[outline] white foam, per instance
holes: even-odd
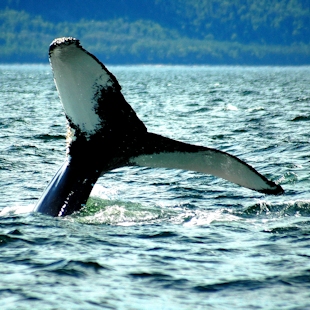
[[[33,212],[34,206],[35,205],[28,205],[26,206],[12,206],[3,208],[0,212],[0,217],[3,217],[8,216],[14,214],[28,214],[32,212]]]

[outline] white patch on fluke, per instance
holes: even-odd
[[[66,41],[64,38],[53,41],[57,43],[50,52],[50,62],[53,70],[55,83],[66,114],[71,121],[88,137],[94,134],[102,125],[102,121],[96,112],[95,108],[97,107],[100,90],[114,85],[108,73],[103,69],[101,64],[84,50],[76,44],[76,40],[71,38]]]
[[[268,181],[264,179],[252,168],[229,154],[210,149],[206,151],[191,153],[171,152],[173,153],[166,152],[149,155],[142,155],[131,159],[132,164],[154,168],[162,168],[179,169],[199,172],[213,175],[227,180],[231,182],[247,188],[259,191],[276,189],[276,186],[272,187],[267,183]]]

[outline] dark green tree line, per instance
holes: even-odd
[[[188,1],[192,5],[187,7],[188,11],[182,11],[183,17],[178,19],[179,26],[170,27],[164,22],[160,23],[153,20],[120,18],[109,20],[98,20],[82,19],[76,22],[60,21],[55,23],[39,16],[31,15],[25,12],[7,9],[0,11],[0,62],[47,62],[47,52],[49,44],[55,37],[66,36],[74,36],[80,39],[85,47],[97,55],[104,61],[110,63],[172,63],[197,64],[201,63],[218,64],[310,64],[310,46],[309,39],[285,43],[277,43],[277,39],[272,43],[259,40],[246,41],[246,36],[252,34],[255,23],[251,20],[251,27],[246,31],[233,25],[229,27],[230,34],[225,34],[226,30],[221,31],[221,38],[210,28],[219,26],[206,24],[207,16],[233,16],[232,2],[241,4],[242,0],[237,0],[229,2],[211,1]],[[186,0],[169,1],[170,8],[174,3],[175,17],[179,14],[179,7]],[[185,35],[191,31],[185,29],[190,19],[192,31],[198,34]],[[160,0],[154,0],[157,5],[168,10]],[[223,14],[223,2],[227,5],[227,15]],[[258,15],[257,27],[262,24],[262,17]],[[235,18],[227,18],[226,23],[231,23]],[[202,3],[207,7],[202,11]],[[172,20],[169,25],[177,24]],[[300,35],[296,29],[296,38]],[[242,6],[238,7],[242,13]],[[192,13],[196,7],[196,14]],[[303,20],[298,22],[303,25]],[[291,1],[286,1],[287,5]],[[164,19],[165,15],[160,18]]]

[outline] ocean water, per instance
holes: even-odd
[[[108,66],[120,82],[126,99],[151,131],[182,141],[215,148],[234,154],[283,187],[286,193],[281,196],[267,196],[210,176],[188,171],[126,167],[109,172],[98,181],[84,210],[64,218],[54,218],[30,212],[65,157],[66,120],[54,84],[51,70],[48,65],[0,65],[0,194],[0,309],[310,309],[310,71],[310,67],[119,66]]]

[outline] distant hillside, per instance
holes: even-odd
[[[182,63],[197,64],[201,63],[220,64],[310,64],[310,0],[233,0],[229,1],[217,0],[118,0],[90,0],[86,1],[76,0],[67,1],[63,0],[0,0],[0,62],[38,62],[47,61],[47,48],[52,39],[61,36],[74,36],[80,39],[83,46],[100,57],[103,61],[111,63]]]

